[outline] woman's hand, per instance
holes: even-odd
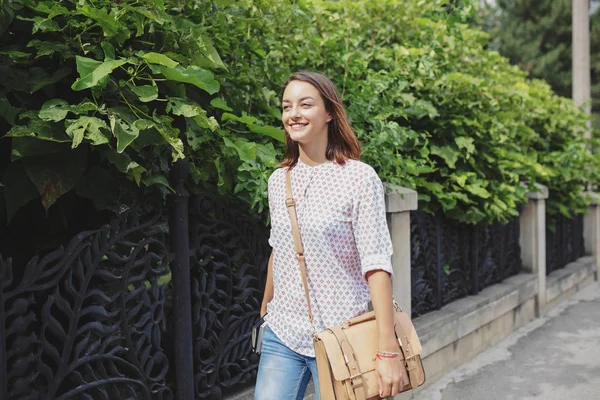
[[[394,314],[391,279],[388,272],[380,270],[367,272],[367,279],[369,284],[373,307],[376,315],[378,338],[378,349],[389,355],[394,353],[399,354],[400,350],[394,329]],[[401,386],[401,373],[400,356],[393,358],[378,357],[376,365],[378,377],[378,382],[380,397],[386,397],[398,394]]]
[[[379,394],[381,398],[396,396],[400,391],[403,384],[401,370],[401,359],[399,356],[394,358],[382,358],[378,357],[376,363],[376,367],[378,379]]]

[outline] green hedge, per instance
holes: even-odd
[[[591,179],[596,184],[600,161],[585,152],[585,117],[568,100],[555,96],[545,82],[531,80],[495,52],[486,51],[487,35],[465,24],[473,14],[472,2],[463,0],[461,8],[450,7],[447,0],[375,0],[365,1],[193,0],[50,1],[4,0],[1,14],[0,113],[10,141],[12,160],[0,166],[8,220],[28,202],[38,201],[47,209],[71,192],[93,201],[98,208],[117,209],[154,193],[164,197],[170,190],[166,178],[171,161],[185,156],[191,161],[192,189],[237,196],[259,213],[265,210],[267,178],[282,157],[279,98],[280,85],[291,72],[301,69],[320,71],[331,77],[342,92],[353,126],[363,144],[363,160],[374,166],[384,181],[418,190],[421,209],[431,212],[442,210],[453,219],[471,223],[505,221],[515,215],[526,191],[538,182],[549,186],[552,195],[547,208],[552,215],[580,212],[586,204],[579,194]]]

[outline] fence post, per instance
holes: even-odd
[[[584,239],[585,253],[595,257],[596,265],[596,279],[600,281],[600,194],[591,192],[585,193],[591,197],[591,202],[588,208],[588,212],[584,217]]]
[[[418,196],[416,191],[398,186],[386,184],[386,186],[389,191],[385,197],[386,208],[388,223],[388,227],[390,231],[393,248],[392,264],[394,272],[393,285],[393,293],[396,300],[407,315],[411,316],[411,289],[412,285],[411,272],[411,251],[410,238],[411,234],[410,223],[410,211],[418,209]]]
[[[470,253],[471,271],[471,284],[469,290],[469,295],[476,295],[480,292],[479,277],[479,250],[480,250],[478,245],[479,241],[478,239],[480,234],[478,225],[472,225],[470,228],[469,247]]]
[[[175,192],[171,196],[169,215],[169,222],[171,242],[171,249],[174,257],[171,266],[173,295],[174,329],[174,335],[175,341],[174,345],[175,389],[175,399],[180,400],[187,400],[194,399],[194,393],[192,337],[192,323],[189,253],[189,223],[188,206],[189,194],[185,188],[185,181],[189,173],[189,162],[185,160],[179,160],[173,164],[170,173],[170,182]]]
[[[524,271],[534,274],[538,280],[538,287],[536,299],[536,313],[538,316],[543,313],[546,305],[546,212],[545,201],[548,197],[548,191],[547,187],[537,184],[538,192],[532,192],[527,194],[528,202],[523,208],[520,215],[520,239],[521,255]]]
[[[6,316],[4,310],[4,301],[0,301],[0,399],[8,399],[8,380],[7,357],[7,345],[5,333]],[[0,253],[0,279],[7,283],[8,279],[8,271],[12,269],[12,262],[11,257],[5,261]],[[3,285],[0,283],[0,300],[3,300]]]

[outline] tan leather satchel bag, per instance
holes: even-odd
[[[297,260],[300,268],[308,309],[309,320],[313,329],[313,336],[318,374],[320,396],[321,400],[356,400],[379,399],[376,365],[377,341],[377,328],[374,311],[368,312],[346,321],[340,326],[331,327],[317,334],[311,309],[303,248],[299,231],[294,199],[292,193],[290,172],[288,168],[286,175],[286,203],[291,222]],[[395,310],[394,315],[396,336],[400,346],[400,356],[402,380],[401,392],[416,388],[425,382],[425,374],[420,356],[422,348],[415,329],[410,319],[394,301]]]

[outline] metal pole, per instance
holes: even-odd
[[[174,358],[176,379],[175,398],[179,400],[194,400],[192,329],[191,292],[190,281],[188,210],[189,194],[185,188],[185,181],[189,173],[189,164],[187,160],[178,160],[170,170],[170,182],[175,192],[171,197],[169,216],[169,221],[171,241],[171,247],[174,258],[171,264],[172,280],[175,340],[174,347]]]

